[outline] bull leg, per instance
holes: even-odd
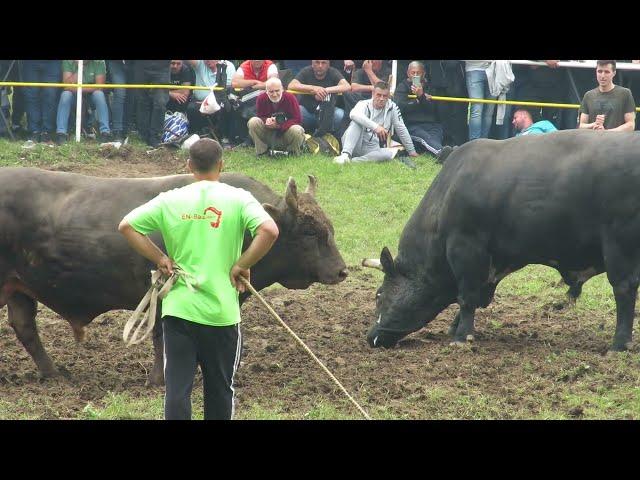
[[[456,332],[459,325],[460,317],[460,311],[459,311],[454,318],[450,325],[448,330],[448,334],[452,337],[454,336]]]
[[[612,286],[616,303],[616,315],[617,321],[616,328],[611,351],[623,351],[631,348],[633,322],[636,299],[639,283],[638,258],[625,254],[613,237],[605,233],[603,240],[603,253],[608,280]]]
[[[489,282],[489,271],[491,264],[491,259],[486,249],[487,238],[480,234],[472,236],[462,235],[455,235],[447,245],[447,259],[455,276],[458,286],[458,302],[460,306],[459,317],[452,344],[458,345],[473,341],[475,309],[481,306],[487,306],[491,300],[496,284]]]
[[[164,349],[163,338],[162,321],[160,315],[161,308],[158,306],[156,314],[156,319],[152,335],[152,338],[154,350],[154,361],[153,366],[147,380],[147,385],[156,386],[160,386],[164,385]]]
[[[15,292],[8,300],[8,319],[18,338],[33,359],[37,366],[41,377],[45,378],[55,376],[59,374],[52,361],[43,347],[39,336],[35,320],[37,309],[37,302],[30,297],[20,292]]]
[[[613,287],[616,304],[616,311],[617,323],[613,343],[611,347],[611,351],[621,351],[630,350],[632,343],[632,333],[634,318],[634,312],[638,287],[638,283],[627,282]]]

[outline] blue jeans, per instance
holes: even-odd
[[[25,103],[25,108],[27,115],[27,128],[30,133],[36,133],[47,132],[52,133],[55,129],[54,121],[56,112],[56,101],[58,92],[58,88],[27,87],[24,89]],[[61,81],[62,73],[61,60],[24,60],[22,73],[24,82],[41,82],[56,83]]]
[[[302,117],[302,125],[305,131],[310,133],[316,130],[317,126],[317,119],[315,113],[310,113],[304,106],[300,105],[300,109]],[[344,116],[344,110],[336,106],[334,113],[333,123],[332,128],[332,132],[336,132],[340,125]]]
[[[488,138],[492,120],[495,104],[471,103],[469,123],[469,140],[480,138]],[[485,70],[474,70],[466,72],[466,81],[469,98],[490,99],[496,99],[490,95],[487,76]]]
[[[115,88],[113,92],[111,104],[111,117],[113,130],[121,132],[125,131],[125,101],[127,97],[127,89],[121,88]],[[110,77],[110,83],[119,84],[127,84],[127,71],[122,60],[107,60],[107,66]]]
[[[68,133],[68,125],[72,106],[75,112],[76,98],[76,93],[64,90],[61,95],[58,107],[56,121],[57,125],[56,132],[64,134]],[[105,96],[103,91],[99,90],[93,92],[82,96],[84,101],[90,100],[97,113],[100,133],[106,133],[110,132],[109,123],[109,114]]]

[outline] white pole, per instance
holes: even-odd
[[[83,64],[83,60],[78,60],[78,76],[77,80],[78,86],[76,94],[76,127],[75,136],[76,142],[80,142],[81,133],[82,109],[82,98]]]

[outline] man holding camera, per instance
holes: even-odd
[[[266,81],[266,91],[258,96],[256,102],[256,110],[257,116],[250,119],[248,125],[249,134],[254,142],[257,156],[268,154],[273,155],[273,151],[282,151],[294,155],[298,155],[305,138],[305,132],[302,126],[302,120],[299,103],[294,95],[284,91],[280,78],[272,77]]]

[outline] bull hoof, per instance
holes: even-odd
[[[609,350],[608,350],[607,354],[613,354],[619,352],[624,352],[632,349],[632,342],[625,342],[627,343],[617,344],[613,344]]]
[[[152,369],[148,376],[146,381],[145,386],[157,387],[164,386],[165,382],[164,381],[164,375],[162,370],[158,371],[155,371]]]
[[[466,340],[468,343],[472,343],[474,340],[474,336],[471,334],[470,334],[466,336]]]

